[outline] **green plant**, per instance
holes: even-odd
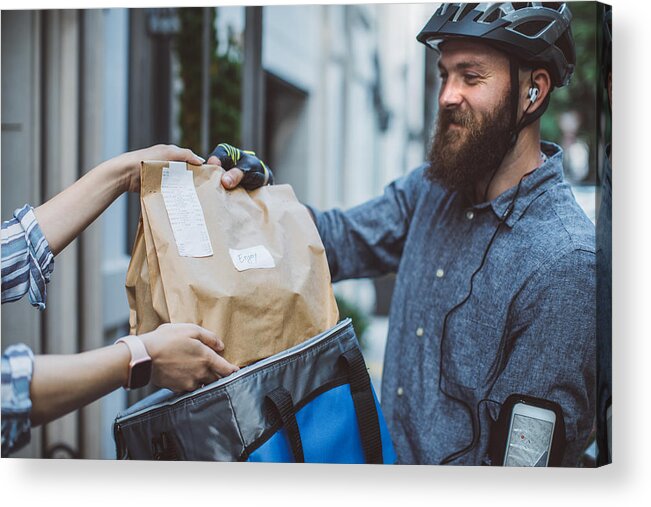
[[[229,33],[226,49],[218,47],[215,25],[219,10],[214,7],[210,28],[209,44],[210,60],[209,70],[210,88],[209,106],[210,110],[209,135],[211,147],[221,142],[227,142],[236,146],[240,145],[242,68],[242,50],[234,35]],[[176,37],[176,47],[180,68],[180,74],[183,84],[183,90],[180,95],[180,114],[179,121],[181,132],[181,145],[196,150],[200,149],[201,125],[201,93],[203,8],[179,8],[178,12],[180,30]]]
[[[548,111],[541,117],[541,132],[542,138],[557,143],[561,143],[562,135],[558,121],[562,112],[574,110],[580,114],[581,123],[577,135],[579,139],[588,144],[590,151],[590,171],[588,181],[594,181],[596,162],[596,147],[597,101],[596,88],[599,78],[597,63],[597,45],[596,30],[601,26],[598,21],[597,10],[597,4],[592,2],[571,2],[570,7],[573,15],[572,22],[572,31],[575,42],[576,54],[576,67],[569,86],[557,89],[553,92]]]
[[[340,320],[347,318],[352,319],[353,326],[361,347],[364,348],[364,336],[370,324],[370,320],[367,314],[359,307],[342,296],[336,295],[335,297],[338,307]]]

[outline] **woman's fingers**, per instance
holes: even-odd
[[[185,148],[181,148],[175,145],[166,145],[164,149],[165,149],[168,155],[164,158],[168,160],[181,161],[185,161],[194,165],[201,165],[207,162],[203,158],[195,154],[192,150]]]

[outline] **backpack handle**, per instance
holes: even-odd
[[[350,383],[351,393],[354,405],[364,453],[367,464],[383,464],[382,443],[378,414],[369,376],[361,351],[357,348],[353,348],[342,354],[339,358],[345,363]]]
[[[295,415],[295,410],[293,401],[290,393],[283,387],[278,387],[266,395],[265,399],[267,400],[279,418],[287,433],[291,449],[296,463],[305,463],[303,448],[299,430]]]

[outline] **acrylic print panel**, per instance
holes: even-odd
[[[3,303],[3,322],[3,456],[43,458],[290,461],[294,462],[501,465],[509,443],[521,452],[545,448],[550,466],[589,467],[610,463],[611,351],[611,240],[610,9],[595,1],[539,4],[387,4],[185,7],[3,11],[2,20],[3,125],[2,216],[7,221],[26,203],[36,206],[64,190],[63,197],[37,209],[35,220],[28,207],[7,226],[21,241],[3,247]],[[138,234],[140,212],[138,190],[138,163],[144,158],[180,161],[192,156],[164,149],[159,144],[179,145],[208,160],[217,144],[228,143],[219,163],[249,169],[244,184],[257,181],[288,185],[309,210],[326,252],[340,316],[340,324],[290,349],[231,373],[208,343],[201,344],[221,374],[192,367],[183,384],[162,356],[197,340],[187,328],[169,326],[142,340],[152,362],[153,380],[145,387],[124,390],[141,352],[113,342],[131,331],[125,279]],[[554,415],[553,430],[541,448],[538,431],[516,433],[517,404],[526,406],[539,429]],[[142,286],[163,264],[151,249],[143,257]],[[264,312],[264,283],[250,300]],[[101,213],[80,242],[67,243]],[[40,317],[29,303],[38,301],[48,305]],[[49,217],[74,217],[67,226]],[[297,300],[311,286],[296,287]],[[229,191],[274,192],[268,188]],[[150,302],[160,310],[166,298]]]

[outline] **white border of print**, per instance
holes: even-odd
[[[534,506],[567,505],[641,505],[640,498],[651,498],[649,465],[651,457],[649,381],[644,382],[651,355],[649,307],[649,213],[647,204],[651,187],[648,149],[649,115],[648,84],[651,80],[648,63],[648,49],[651,45],[648,4],[639,0],[611,0],[614,5],[614,189],[613,236],[614,394],[614,465],[597,470],[565,469],[503,469],[447,467],[375,467],[316,465],[305,466],[203,463],[68,461],[4,459],[0,461],[0,497],[4,506],[65,504],[70,505],[189,505],[199,503],[209,505],[333,505],[353,503],[407,506],[412,505]],[[66,8],[160,6],[181,4],[178,0],[136,1],[135,6],[125,1],[60,1],[54,5]],[[2,8],[53,8],[50,2],[24,0],[18,3],[1,0]],[[191,5],[208,5],[216,2],[194,1]],[[294,0],[264,4],[298,4]],[[250,3],[220,0],[218,4]]]

